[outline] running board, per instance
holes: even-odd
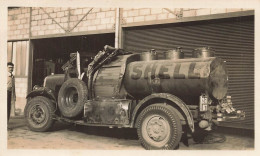
[[[119,125],[105,124],[99,123],[101,124],[93,123],[87,123],[83,120],[73,120],[57,116],[56,116],[52,119],[59,121],[70,123],[77,125],[92,126],[103,127],[116,128],[114,127],[119,128],[131,128],[131,125],[130,124],[124,125]]]

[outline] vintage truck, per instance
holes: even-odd
[[[214,56],[214,49],[207,47],[198,48],[193,51],[193,58],[185,58],[181,48],[176,48],[160,54],[153,50],[141,53],[131,53],[121,49],[117,49],[109,46],[105,46],[103,51],[100,51],[93,60],[87,62],[82,62],[79,53],[72,53],[69,61],[63,65],[64,74],[53,74],[45,78],[43,86],[34,86],[33,91],[26,96],[28,100],[25,110],[25,115],[29,128],[33,131],[48,131],[52,126],[55,120],[59,120],[81,125],[92,126],[106,126],[112,128],[137,128],[137,133],[140,141],[145,149],[174,149],[178,146],[183,134],[192,134],[200,129],[211,131],[213,125],[218,124],[218,122],[232,119],[240,120],[245,118],[245,113],[239,110],[235,110],[232,105],[231,96],[227,96],[228,84],[228,77],[225,62],[219,58]]]

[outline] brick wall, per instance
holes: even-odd
[[[38,7],[33,7],[32,10],[31,33],[32,37],[44,35],[64,34],[66,30],[73,28],[84,15],[88,12],[90,8],[54,8],[52,7],[44,8],[43,7],[44,11]],[[115,29],[116,8],[94,8],[71,32],[71,33],[80,32],[90,31],[107,30]],[[29,8],[17,8],[8,10],[8,40],[21,39],[25,39],[29,38],[29,32],[30,10]],[[137,22],[143,22],[159,20],[172,19],[176,19],[176,15],[163,8],[141,8],[139,9],[123,8],[123,15],[122,24],[125,24]],[[251,9],[241,9],[237,8],[233,9],[231,8],[225,9],[199,8],[201,9],[184,8],[183,11],[183,17],[190,17],[223,13],[236,12],[248,10],[253,10]],[[173,12],[179,12],[181,9],[168,8]],[[47,12],[52,18],[49,17],[45,12]],[[53,18],[57,22],[56,24],[52,19]]]
[[[41,8],[32,8],[32,26],[31,28],[32,32],[32,36],[36,36],[45,35],[65,33],[65,30],[71,30],[84,16],[91,8]],[[91,10],[91,11],[71,32],[93,31],[110,29],[114,29],[115,17],[116,11],[115,13],[115,8],[95,8]],[[50,17],[46,14],[47,12],[50,16]],[[54,20],[51,19],[53,18]]]
[[[94,8],[88,15],[72,32],[90,31],[103,30],[110,29],[114,29],[115,21],[116,9],[114,8]],[[71,14],[76,18],[76,21],[72,22],[70,22],[70,27],[76,26],[74,25],[88,12],[90,8],[82,8],[78,9],[72,10]]]
[[[143,22],[159,20],[173,19],[177,19],[176,15],[173,13],[177,13],[180,12],[180,9],[169,8],[169,10],[162,8],[146,8],[136,9],[128,8],[124,8],[123,11],[123,24],[126,24],[138,22]],[[253,10],[251,9],[240,9],[238,8],[234,9],[230,8],[228,9],[224,8],[219,9],[207,8],[196,9],[188,8],[184,8],[183,11],[183,17],[192,17],[196,16],[209,15],[225,13],[236,12],[249,10]]]
[[[63,8],[63,10],[59,8],[43,8],[44,10],[43,12],[43,10],[39,8],[32,8],[32,12],[31,31],[31,35],[34,36],[47,35],[51,34],[55,34],[64,33],[65,31],[61,28],[50,18],[48,16],[44,11],[47,11],[46,12],[50,14],[50,16],[54,18],[60,25],[66,28],[67,24],[67,19],[65,22],[63,18],[65,16],[65,12],[67,15],[68,13],[64,11],[68,8]]]
[[[18,8],[14,9],[8,10],[8,38],[9,40],[16,39],[24,39],[29,38],[29,25],[30,13],[30,9],[28,8]]]
[[[45,8],[33,7],[32,9],[31,33],[32,37],[36,36],[58,34],[64,34],[66,29],[68,30],[74,27],[89,10],[91,8],[52,8],[54,7]],[[93,31],[104,30],[108,30],[115,29],[116,8],[94,8],[71,32]],[[29,32],[30,12],[30,8],[17,8],[8,10],[8,40],[25,39],[29,39]],[[46,14],[47,12],[50,16],[50,17]]]

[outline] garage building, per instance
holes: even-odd
[[[210,46],[216,50],[216,56],[226,60],[229,77],[229,87],[228,94],[232,96],[232,100],[235,108],[244,110],[246,113],[246,118],[244,121],[228,122],[223,123],[223,126],[250,129],[254,129],[254,10],[250,9],[216,9],[168,8],[143,8],[137,9],[125,8],[55,8],[27,7],[29,8],[8,8],[8,61],[12,61],[15,65],[16,88],[17,98],[15,107],[17,111],[12,111],[13,115],[21,113],[22,115],[26,101],[25,97],[35,84],[42,84],[45,76],[54,73],[62,73],[61,66],[69,59],[69,54],[77,51],[81,54],[89,57],[94,56],[98,51],[102,50],[104,45],[108,45],[122,48],[136,53],[148,51],[151,49],[161,52],[178,47],[182,47],[186,57],[191,57],[192,50],[199,47]]]

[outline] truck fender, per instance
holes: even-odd
[[[56,103],[56,98],[54,94],[55,94],[54,91],[48,88],[44,87],[41,87],[37,89],[30,92],[26,97],[26,99],[35,97],[36,96],[43,96],[55,101]]]
[[[180,108],[183,112],[187,120],[188,124],[189,127],[192,133],[194,132],[194,122],[193,117],[191,112],[187,106],[182,100],[175,96],[171,94],[167,93],[155,93],[146,97],[140,101],[134,109],[132,114],[131,123],[131,127],[134,127],[135,121],[137,117],[137,113],[141,106],[147,102],[153,99],[163,99],[168,100],[174,103],[174,105]]]

